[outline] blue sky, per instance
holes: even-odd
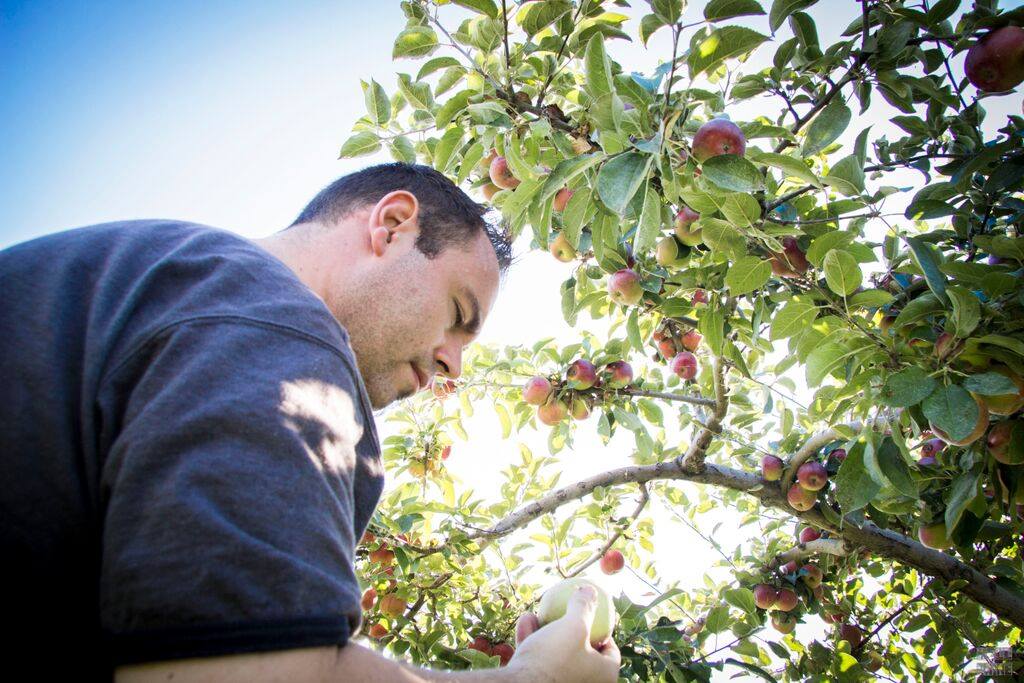
[[[404,22],[398,3],[348,0],[326,2],[50,2],[37,1],[0,3],[0,140],[5,162],[0,166],[0,247],[43,233],[106,220],[156,216],[196,220],[254,235],[287,225],[320,186],[366,161],[338,162],[336,152],[363,108],[358,79],[371,76],[392,85],[391,43]]]

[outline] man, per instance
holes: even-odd
[[[483,209],[438,172],[423,166],[390,163],[343,177],[318,194],[289,229],[256,242],[192,223],[145,221],[99,225],[48,236],[0,251],[0,381],[4,391],[0,419],[0,502],[5,616],[17,635],[5,642],[7,665],[30,664],[33,678],[66,680],[173,681],[614,681],[620,658],[613,643],[598,652],[587,644],[594,596],[578,592],[566,617],[539,631],[535,615],[523,615],[517,627],[518,652],[508,667],[495,671],[454,673],[423,670],[389,660],[350,640],[360,627],[360,588],[354,573],[353,552],[381,494],[383,475],[372,411],[422,389],[435,373],[459,377],[462,348],[474,338],[493,303],[510,252],[506,240],[483,220]]]

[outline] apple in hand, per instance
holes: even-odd
[[[746,139],[740,128],[730,120],[722,118],[716,118],[702,125],[694,136],[691,147],[693,156],[699,161],[703,162],[712,157],[725,154],[744,155],[746,146]]]
[[[778,457],[771,455],[764,455],[761,461],[762,477],[767,481],[777,481],[781,479],[784,466],[783,461]]]
[[[541,405],[545,403],[551,395],[553,388],[550,382],[547,378],[539,376],[535,376],[527,380],[523,388],[523,400],[530,405]]]
[[[509,167],[505,157],[497,156],[491,163],[489,169],[489,175],[492,183],[502,189],[513,189],[520,184],[520,180],[513,175]]]
[[[1000,92],[1012,89],[1024,80],[1024,28],[1016,26],[1005,26],[987,34],[968,50],[964,65],[967,79],[980,90],[987,92]]]
[[[500,666],[506,666],[509,662],[514,654],[515,650],[511,645],[506,642],[502,642],[493,646],[491,652],[490,651],[491,656],[498,656],[501,662]]]
[[[626,305],[632,305],[638,303],[641,299],[643,295],[643,291],[638,274],[630,268],[618,270],[609,279],[608,289],[610,297],[615,303]]]
[[[467,647],[467,649],[473,649],[489,656],[492,655],[492,645],[489,639],[482,636],[477,636]]]
[[[597,593],[597,604],[593,624],[590,631],[590,643],[596,647],[605,642],[614,630],[617,616],[611,596],[593,581],[580,577],[573,577],[562,581],[548,589],[542,596],[537,611],[538,621],[542,627],[560,618],[565,615],[570,597],[583,585],[593,586]]]
[[[614,574],[620,571],[624,566],[624,557],[622,553],[615,549],[609,549],[602,557],[600,561],[601,570],[606,574]]]

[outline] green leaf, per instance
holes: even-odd
[[[864,458],[864,443],[858,443],[852,448],[848,449],[848,455],[841,465],[835,478],[836,492],[836,499],[839,504],[843,514],[847,515],[868,505],[875,497],[881,488],[873,479],[865,467]]]
[[[407,137],[401,136],[388,141],[388,148],[392,158],[397,161],[411,164],[415,163],[417,158],[415,148],[412,142]]]
[[[914,260],[922,271],[928,285],[939,301],[946,305],[950,303],[946,291],[946,279],[940,268],[942,261],[941,257],[936,251],[934,247],[919,237],[911,237],[906,240],[910,248]]]
[[[763,178],[755,165],[744,158],[733,154],[723,154],[708,159],[702,165],[703,177],[723,189],[731,191],[748,193],[763,189]]]
[[[952,535],[969,503],[978,496],[978,486],[980,478],[980,471],[973,470],[961,474],[953,483],[950,489],[950,497],[945,511],[944,520],[948,534]]]
[[[479,142],[474,142],[467,150],[464,154],[459,167],[459,172],[456,181],[456,185],[462,185],[468,178],[471,173],[483,157],[484,153],[484,146]]]
[[[725,277],[725,284],[733,295],[739,295],[754,291],[765,285],[771,276],[771,264],[755,256],[744,256],[731,265]]]
[[[382,86],[372,79],[368,85],[365,81],[360,81],[363,90],[366,107],[370,117],[371,121],[378,125],[384,125],[389,121],[391,113],[390,101]]]
[[[583,226],[592,218],[596,210],[590,187],[585,187],[576,191],[570,199],[563,213],[563,233],[572,246],[578,249]]]
[[[806,378],[808,386],[817,386],[846,359],[847,351],[833,341],[818,345],[808,354],[805,367]]]
[[[779,29],[786,18],[795,12],[802,10],[814,4],[818,0],[774,0],[769,15],[769,24],[773,33]]]
[[[785,177],[793,177],[820,188],[822,182],[815,174],[802,160],[782,154],[758,152],[748,148],[747,155],[756,163],[760,163],[780,169],[785,173]]]
[[[925,399],[922,407],[925,415],[929,420],[955,440],[962,440],[971,433],[977,424],[980,410],[978,404],[965,389],[956,385],[950,385],[937,389]]]
[[[630,311],[627,321],[627,338],[635,350],[642,352],[644,350],[642,338],[639,329],[639,309],[634,307]]]
[[[860,285],[862,281],[862,273],[856,259],[848,252],[837,249],[832,249],[826,255],[823,261],[823,267],[827,285],[832,291],[843,296],[847,296],[853,293]]]
[[[461,67],[461,63],[455,57],[449,56],[440,56],[429,60],[423,64],[416,76],[417,81],[432,73],[443,68],[452,67]]]
[[[652,247],[662,228],[662,203],[661,198],[657,191],[647,183],[642,211],[635,238],[633,249],[634,253],[641,253]]]
[[[727,589],[722,592],[723,596],[728,603],[741,610],[750,614],[757,614],[757,609],[751,589],[739,587],[741,588]]]
[[[821,269],[826,255],[831,250],[837,248],[843,248],[850,244],[854,238],[853,234],[839,230],[833,230],[824,233],[814,239],[811,244],[806,253],[806,258],[818,268]]]
[[[349,138],[343,145],[339,154],[339,158],[351,158],[371,154],[376,152],[381,149],[381,144],[376,134],[366,131],[357,133]]]
[[[691,79],[704,72],[714,71],[727,59],[739,57],[750,53],[769,38],[751,29],[739,26],[725,26],[715,29],[705,37],[695,36],[688,59]]]
[[[955,285],[947,288],[946,292],[952,304],[953,312],[950,318],[955,336],[966,339],[978,325],[981,317],[980,302],[978,298],[965,288]]]
[[[400,32],[395,41],[392,54],[393,59],[404,58],[415,58],[427,55],[434,51],[438,45],[438,39],[436,34],[431,28],[424,26],[413,26]]]
[[[746,255],[746,240],[738,230],[725,221],[711,217],[701,217],[696,225],[701,229],[703,241],[713,253],[726,255],[731,260],[738,259]]]
[[[875,289],[869,289],[855,294],[848,299],[847,303],[849,307],[878,308],[887,304],[893,300],[894,296],[887,291]]]
[[[865,447],[865,460],[866,468],[872,473],[879,484],[884,487],[889,487],[908,497],[917,498],[919,491],[908,466],[901,455],[898,448],[891,438],[886,437],[878,449],[869,446]]]
[[[707,21],[711,22],[741,16],[764,15],[765,13],[760,3],[755,0],[712,0],[704,7],[704,16]]]
[[[572,10],[572,4],[567,0],[547,0],[543,2],[539,2],[524,6],[517,16],[517,21],[529,37],[534,35]]]
[[[590,40],[587,45],[584,57],[584,62],[586,78],[586,88],[594,98],[614,92],[610,61],[604,49],[604,38],[600,33],[596,33]]]
[[[972,375],[966,378],[963,383],[963,387],[970,392],[988,396],[995,396],[1016,393],[1017,389],[1013,381],[1008,377],[1002,374],[995,372],[987,372],[982,374]]]
[[[933,392],[937,385],[937,381],[931,377],[922,369],[916,366],[911,366],[888,377],[881,390],[880,402],[886,405],[896,407],[909,407],[921,402]]]
[[[673,24],[678,22],[682,13],[683,5],[682,0],[650,0],[650,4],[654,12],[667,24]]]
[[[713,353],[717,355],[721,355],[724,347],[724,319],[721,311],[717,308],[708,308],[700,317],[698,321],[698,329],[703,336],[705,342]]]
[[[487,16],[493,19],[499,17],[499,10],[493,0],[452,0],[454,4],[474,10]]]
[[[852,111],[837,97],[815,117],[807,128],[806,136],[801,149],[801,155],[810,156],[818,153],[839,138],[852,119]]]
[[[936,313],[943,311],[944,307],[934,294],[929,292],[922,295],[908,303],[898,315],[896,319],[893,323],[893,327],[897,329],[901,327],[918,321]]]
[[[601,162],[605,157],[601,152],[568,158],[558,163],[552,171],[548,174],[539,196],[539,201],[545,201],[552,197],[572,180],[589,169]]]
[[[448,125],[455,117],[459,113],[468,107],[470,97],[474,94],[469,90],[463,90],[450,98],[441,105],[435,115],[435,123],[438,128],[442,129]]]
[[[990,344],[1002,347],[1012,351],[1019,356],[1024,357],[1024,341],[1002,335],[990,334],[982,337],[970,340],[978,344]]]
[[[792,337],[808,328],[813,322],[817,316],[818,308],[812,304],[791,300],[776,314],[771,324],[769,336],[772,341]]]
[[[443,173],[447,171],[455,151],[462,143],[463,129],[458,127],[453,127],[445,131],[435,149],[433,162],[434,168]]]
[[[610,209],[621,215],[625,210],[634,195],[646,178],[652,158],[648,155],[636,152],[625,152],[605,162],[598,174],[597,185],[598,195],[604,204]]]
[[[833,166],[828,174],[823,178],[823,182],[832,186],[845,196],[857,196],[865,191],[865,178],[862,162],[853,154],[842,159]]]
[[[747,228],[759,221],[761,214],[761,208],[759,203],[752,195],[744,193],[731,193],[725,200],[721,209],[726,218],[731,224],[740,228]]]

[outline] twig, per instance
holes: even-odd
[[[638,517],[649,501],[649,495],[646,484],[641,484],[640,488],[641,494],[641,498],[636,508],[624,524],[620,525],[618,530],[609,538],[603,546],[579,566],[566,575],[568,577],[573,577],[578,575],[588,567],[602,558],[605,554],[631,525]]]

